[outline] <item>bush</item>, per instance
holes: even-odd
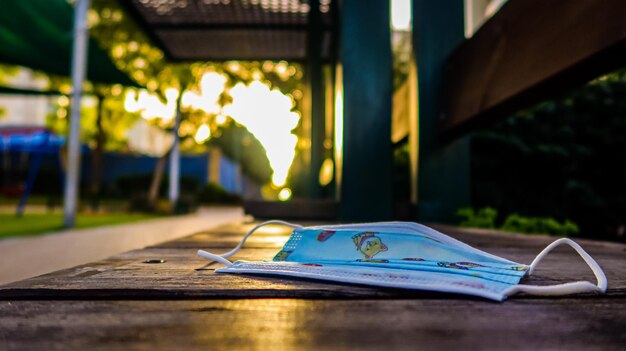
[[[464,220],[461,221],[459,225],[463,227],[471,227],[492,229],[495,228],[495,223],[498,213],[495,209],[488,207],[476,211],[470,207],[459,209],[455,214],[460,217],[464,217]]]
[[[116,189],[119,194],[126,197],[131,195],[136,196],[147,195],[152,181],[153,173],[145,173],[123,176],[119,177],[116,181]],[[180,190],[181,194],[195,194],[200,190],[201,186],[200,181],[195,177],[181,176],[180,181]],[[159,196],[162,197],[167,196],[167,192],[169,187],[169,179],[167,175],[164,175],[159,186]]]
[[[579,228],[576,224],[569,220],[565,220],[565,222],[561,223],[552,218],[538,217],[523,217],[517,214],[511,214],[506,219],[501,229],[505,231],[518,232],[533,234],[548,234],[565,236],[574,235],[579,233]]]
[[[234,204],[241,203],[241,199],[239,195],[230,193],[226,191],[223,187],[218,184],[214,183],[207,183],[200,191],[198,195],[198,202],[204,204]]]
[[[497,226],[496,223],[498,215],[498,211],[494,208],[488,207],[477,210],[468,207],[460,209],[455,213],[464,219],[458,224],[463,227],[469,227],[491,229],[499,229],[505,231],[532,234],[546,234],[566,236],[578,234],[579,230],[578,225],[568,219],[561,223],[555,219],[546,217],[525,217],[518,214],[514,213],[506,217],[502,226]]]

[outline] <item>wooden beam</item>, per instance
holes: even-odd
[[[444,79],[440,109],[440,127],[445,136],[457,135],[476,125],[511,113],[535,103],[553,96],[601,75],[626,65],[626,1],[620,0],[525,0],[521,1],[510,1],[471,38],[458,47],[448,59],[444,68]]]

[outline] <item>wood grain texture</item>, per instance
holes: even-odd
[[[417,299],[389,300],[322,300],[274,299],[157,301],[0,301],[0,350],[264,350],[488,350],[623,350],[626,343],[626,300],[600,298],[586,301],[582,306],[579,299],[537,300],[512,300],[503,304],[471,300],[421,300]]]
[[[619,0],[526,0],[509,2],[472,37],[459,47],[448,59],[443,72],[441,115],[441,127],[445,134],[459,134],[474,125],[496,117],[501,117],[520,109],[563,92],[598,76],[626,65],[626,2]]]
[[[215,264],[208,265],[194,253],[199,247],[224,253],[255,224],[230,225],[145,249],[132,251],[100,261],[0,287],[0,350],[228,350],[342,350],[347,349],[370,350],[524,350],[528,349],[577,350],[622,350],[626,340],[626,245],[580,240],[581,245],[602,264],[609,279],[609,294],[551,298],[514,297],[503,303],[458,295],[378,288],[278,277],[241,276],[214,273]],[[521,262],[530,262],[539,251],[555,238],[442,226],[435,226],[441,231],[484,250]],[[529,282],[543,284],[593,278],[589,270],[571,250],[559,248],[549,255]],[[289,229],[271,227],[261,229],[235,258],[253,260],[271,258],[289,235]],[[148,264],[143,262],[149,259],[164,259],[164,264]]]
[[[454,295],[394,289],[385,289],[320,281],[292,279],[284,277],[221,274],[213,272],[219,264],[207,264],[206,260],[195,255],[200,248],[219,253],[229,251],[254,224],[226,226],[160,245],[128,252],[108,259],[32,278],[0,287],[0,299],[142,299],[245,298],[276,297],[301,298],[358,298],[379,297],[402,298],[412,297],[425,298],[460,298]],[[557,238],[545,236],[529,236],[481,230],[462,229],[448,226],[436,226],[439,230],[482,250],[522,263],[529,263],[546,246]],[[583,279],[594,281],[593,274],[575,252],[567,246],[553,251],[526,282],[530,284],[553,284]],[[609,280],[608,296],[626,297],[626,245],[580,240],[581,245],[595,258],[604,269]],[[246,242],[246,246],[232,259],[253,260],[271,259],[288,238],[289,230],[278,226],[261,229]],[[165,264],[145,264],[144,260],[163,259]]]

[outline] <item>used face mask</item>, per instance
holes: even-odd
[[[607,288],[606,276],[596,261],[575,242],[566,238],[559,239],[546,247],[530,265],[521,264],[484,252],[423,225],[407,222],[392,222],[304,227],[286,222],[273,220],[263,223],[253,228],[242,240],[236,248],[222,255],[213,254],[202,250],[197,251],[199,256],[225,264],[227,267],[216,269],[217,273],[240,273],[288,276],[387,287],[435,291],[470,295],[501,301],[516,293],[551,296],[588,292],[605,293]],[[586,281],[580,281],[548,286],[536,286],[519,284],[520,279],[526,275],[530,275],[541,259],[555,247],[562,244],[568,244],[576,250],[593,271],[598,281],[596,285]],[[259,262],[241,261],[232,262],[226,259],[241,249],[247,238],[257,229],[268,224],[281,224],[294,228],[288,241],[272,260]]]

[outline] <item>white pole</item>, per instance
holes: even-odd
[[[182,116],[181,113],[181,100],[183,91],[182,88],[177,99],[177,106],[173,129],[172,131],[173,141],[172,149],[170,154],[169,171],[169,198],[171,209],[172,211],[176,211],[179,197],[179,188],[180,166],[180,151],[178,130],[180,126]]]
[[[75,223],[78,194],[78,187],[80,179],[80,120],[81,116],[80,112],[82,91],[82,87],[85,76],[87,60],[88,37],[87,18],[87,13],[89,6],[89,0],[77,0],[75,5],[73,39],[73,48],[71,68],[72,72],[72,85],[71,106],[70,123],[68,139],[68,159],[64,193],[64,227],[69,228],[74,227]]]

